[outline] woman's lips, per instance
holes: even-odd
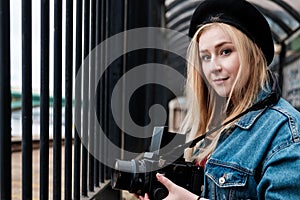
[[[212,81],[215,82],[217,84],[223,84],[227,79],[228,81],[229,77],[224,77],[226,78],[217,78]]]

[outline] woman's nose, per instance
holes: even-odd
[[[215,57],[214,59],[213,57],[212,62],[213,67],[212,68],[214,72],[220,72],[222,69],[221,65],[217,59]]]

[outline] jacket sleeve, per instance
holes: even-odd
[[[298,138],[298,141],[288,142],[279,146],[278,149],[273,150],[273,154],[269,159],[264,165],[263,168],[262,177],[258,185],[257,191],[259,199],[300,199],[300,142]]]

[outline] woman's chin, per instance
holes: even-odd
[[[223,98],[228,97],[229,93],[225,92],[227,91],[221,90],[223,91],[217,90],[216,89],[216,93],[221,97],[225,97]]]

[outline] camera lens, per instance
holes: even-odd
[[[134,159],[130,161],[118,160],[117,160],[115,164],[115,168],[111,176],[111,185],[113,189],[128,190],[129,192],[143,195],[149,188],[150,180],[149,173],[146,173],[146,161],[144,160],[134,160]]]
[[[153,191],[153,195],[154,199],[164,199],[166,196],[167,198],[168,192],[165,188],[160,188],[160,187],[158,188]]]
[[[129,161],[117,160],[115,164],[115,168],[113,171],[111,179],[111,184],[112,188],[116,189],[129,190],[131,189],[131,185],[133,180],[136,173],[136,171],[135,162],[131,161]]]

